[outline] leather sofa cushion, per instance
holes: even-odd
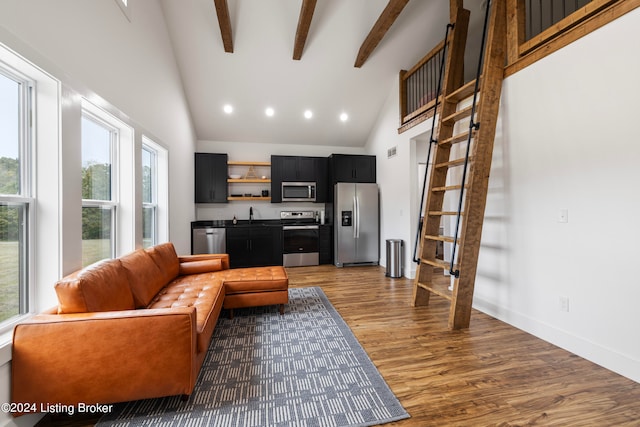
[[[277,291],[288,289],[288,277],[284,268],[278,266],[273,267],[261,267],[241,268],[226,270],[218,273],[225,283],[225,290],[227,295],[239,293]]]
[[[222,259],[208,259],[206,260],[200,260],[196,261],[184,262],[180,263],[179,272],[180,275],[186,275],[195,274],[218,271],[222,270]]]
[[[160,269],[163,275],[162,279],[165,284],[177,277],[179,273],[179,260],[173,244],[168,242],[145,249]]]
[[[222,269],[226,270],[230,268],[229,258],[229,254],[194,254],[192,255],[184,255],[178,257],[180,263],[197,261],[213,259],[218,259],[221,261]]]
[[[129,310],[135,308],[133,297],[126,272],[122,267],[119,258],[100,261],[61,279],[55,285],[55,290],[59,301],[58,310],[59,314],[107,311]]]
[[[136,308],[143,308],[147,306],[158,292],[169,282],[165,280],[165,276],[149,253],[143,249],[139,249],[120,258],[123,268],[127,275],[131,288],[131,290]]]
[[[196,307],[196,314],[197,348],[199,352],[206,351],[209,345],[210,339],[223,303],[225,292],[224,286],[217,273],[203,273],[194,275],[179,276],[159,292],[147,308],[152,309],[183,307]]]

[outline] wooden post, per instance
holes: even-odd
[[[510,65],[518,61],[520,57],[520,46],[525,40],[526,35],[525,8],[525,0],[507,0],[506,6],[507,22],[507,63]]]
[[[400,114],[399,121],[400,122],[399,126],[402,126],[404,123],[404,117],[406,117],[407,113],[406,103],[407,99],[406,92],[406,78],[407,70],[401,70],[399,74],[399,110]]]

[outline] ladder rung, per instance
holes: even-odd
[[[450,102],[458,102],[467,98],[473,94],[475,87],[475,79],[462,86],[458,89],[447,96],[446,100]]]
[[[441,268],[445,269],[449,269],[450,267],[450,263],[439,259],[432,259],[434,260],[422,258],[420,260],[421,262],[432,266]]]
[[[454,123],[464,118],[471,116],[472,110],[473,110],[472,106],[469,106],[461,110],[459,110],[449,116],[443,118],[442,123],[446,125],[449,125]]]
[[[435,283],[433,280],[431,283],[427,283],[417,282],[416,285],[418,287],[445,298],[452,301],[452,292],[448,288],[448,284],[443,283],[440,280],[440,283]]]
[[[457,216],[459,212],[455,211],[430,211],[428,214],[431,216]],[[464,215],[464,212],[460,212],[460,215]]]
[[[460,166],[464,164],[465,162],[465,158],[460,158],[458,159],[452,160],[447,162],[441,163],[435,165],[436,168],[444,168]],[[469,156],[469,161],[471,161],[473,157]]]
[[[469,139],[469,131],[467,131],[460,134],[453,136],[442,141],[438,143],[439,146],[443,146],[450,145],[466,141]]]
[[[450,236],[434,235],[425,235],[424,238],[430,240],[452,243],[454,242],[454,238]]]
[[[463,188],[462,185],[452,185],[454,186],[435,187],[432,190],[432,192],[442,192],[447,191],[460,190]]]
[[[432,259],[420,258],[420,262],[436,267],[446,269],[450,269],[450,262],[448,262],[438,259]],[[456,265],[454,269],[457,269],[457,265]]]

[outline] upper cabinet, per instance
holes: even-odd
[[[316,179],[316,157],[291,156],[272,156],[272,164],[274,157],[276,158],[278,165],[281,169],[281,181],[298,182],[314,182]]]
[[[358,155],[332,154],[329,158],[329,170],[331,185],[339,182],[376,183],[376,157],[369,155]]]
[[[316,202],[323,203],[327,201],[328,193],[328,158],[320,157],[290,156],[281,156],[273,155],[271,158],[271,203],[282,203],[282,182],[311,182],[316,183]]]
[[[227,203],[228,194],[227,177],[227,166],[228,154],[202,153],[195,153],[195,203]]]
[[[228,162],[228,154],[202,153],[195,153],[195,203],[225,203],[238,200],[269,200],[273,203],[282,203],[282,182],[315,183],[315,203],[331,202],[333,185],[337,182],[345,182],[376,183],[376,157],[368,155],[333,154],[329,157],[295,156],[272,155],[271,162],[250,162],[240,161]]]

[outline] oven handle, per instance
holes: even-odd
[[[317,225],[298,225],[296,226],[283,226],[283,231],[288,230],[303,230],[308,229],[310,230],[315,229],[319,229],[319,226]]]

